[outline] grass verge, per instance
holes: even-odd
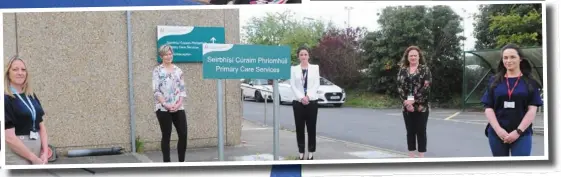
[[[347,107],[372,108],[399,108],[399,103],[398,99],[391,97],[387,95],[371,93],[371,92],[360,91],[356,91],[352,90],[354,91],[347,91],[346,94],[347,99],[345,103],[346,108]]]
[[[398,98],[383,94],[378,94],[370,92],[362,91],[351,90],[347,92],[347,99],[345,103],[345,107],[369,108],[382,109],[390,109],[401,108],[400,100]],[[462,105],[461,100],[461,96],[453,96],[453,99],[444,101],[434,102],[430,103],[432,108],[445,108],[460,109]],[[478,106],[474,106],[476,107],[466,105],[466,109],[475,108],[476,110]]]

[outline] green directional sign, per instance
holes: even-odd
[[[210,27],[188,26],[157,26],[157,50],[163,45],[167,44],[171,45],[174,51],[173,60],[174,63],[197,62],[202,62],[202,44],[207,43],[217,43],[221,44],[225,43],[225,31],[224,27]],[[159,64],[161,60],[160,55],[157,55],[157,60]]]
[[[286,46],[249,45],[227,44],[203,44],[203,78],[206,79],[290,79],[291,61],[291,51],[290,47]]]

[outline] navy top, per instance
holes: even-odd
[[[304,95],[307,95],[307,84],[308,78],[307,80],[308,75],[305,73],[307,73],[307,69],[304,69],[302,70],[304,83],[303,82],[304,91]]]
[[[23,102],[15,95],[12,97],[5,94],[5,101],[4,105],[5,109],[5,129],[15,128],[15,133],[17,136],[24,135],[29,135],[33,125],[31,112]],[[44,111],[39,100],[37,98],[34,94],[30,99],[36,111],[36,122],[35,124],[37,132],[40,129],[39,124],[43,121]],[[26,99],[26,95],[20,94],[21,98],[25,100],[29,104]]]
[[[491,96],[487,90],[482,97],[481,101],[486,108],[492,108],[501,127],[509,133],[517,129],[523,118],[527,112],[530,105],[538,106],[538,107],[543,105],[543,101],[540,96],[538,84],[535,81],[527,79],[532,84],[533,90],[533,95],[529,95],[528,85],[523,78],[520,78],[518,85],[514,89],[511,99],[509,100],[507,89],[507,85],[505,81],[497,83],[493,93],[494,98],[490,98]],[[512,90],[518,77],[512,77],[507,79],[509,81],[510,89]],[[514,108],[504,108],[505,101],[509,101],[514,102],[515,104]],[[532,134],[532,124],[529,126],[522,136]],[[490,125],[486,132],[496,134]],[[489,79],[489,87],[494,80],[494,76]]]
[[[306,74],[308,71],[308,69],[302,69],[302,79],[304,79],[304,95],[308,95],[308,75]]]

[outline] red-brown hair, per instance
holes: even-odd
[[[403,67],[409,67],[408,55],[410,51],[415,50],[419,53],[419,63],[420,65],[424,65],[425,63],[425,59],[420,48],[416,46],[409,46],[405,51],[400,62],[400,66]]]

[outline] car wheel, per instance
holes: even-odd
[[[343,104],[339,103],[333,105],[336,107],[342,107]]]
[[[256,91],[255,94],[254,99],[255,97],[255,101],[259,102],[263,102],[264,100],[262,96],[259,91]]]

